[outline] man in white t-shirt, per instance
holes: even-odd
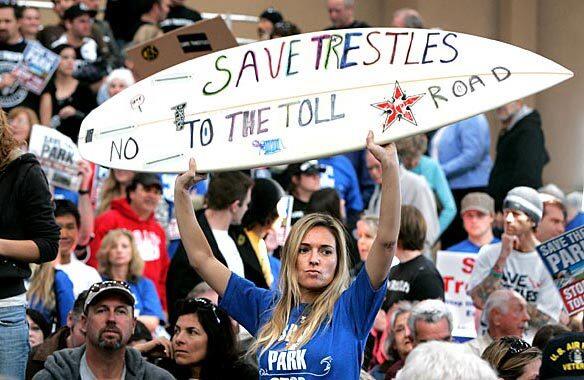
[[[67,200],[56,200],[55,215],[56,222],[61,228],[58,254],[56,268],[65,272],[73,284],[73,290],[75,297],[95,283],[102,281],[101,277],[95,269],[83,263],[76,258],[74,251],[78,243],[80,222],[80,214],[75,204]]]
[[[543,211],[543,205],[536,190],[526,187],[516,187],[508,193],[503,203],[504,225],[504,231],[501,243],[486,245],[479,251],[467,290],[471,295],[476,307],[482,309],[487,299],[492,292],[503,287],[513,289],[523,296],[527,302],[527,310],[530,317],[529,328],[533,331],[550,322],[558,322],[563,306],[558,292],[552,280],[535,248],[539,243],[535,234],[536,228],[541,219]]]
[[[244,214],[247,210],[251,197],[252,179],[241,172],[225,172],[212,175],[210,180],[206,198],[207,209],[196,212],[197,219],[215,257],[230,269],[234,273],[251,281],[259,287],[268,288],[259,262],[251,244],[240,224]],[[169,312],[171,313],[177,300],[185,297],[202,279],[189,264],[185,249],[180,243],[170,263],[166,284]]]

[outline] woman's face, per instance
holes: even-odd
[[[405,358],[413,348],[411,337],[411,333],[407,322],[411,312],[404,312],[397,317],[394,322],[394,326],[392,328],[395,338],[394,344],[396,350],[401,358]]]
[[[131,261],[132,257],[132,249],[130,239],[124,235],[120,235],[114,244],[111,248],[109,252],[109,260],[112,266],[118,266],[129,265]]]
[[[321,226],[316,226],[307,232],[300,245],[296,262],[296,269],[301,290],[312,292],[320,292],[330,284],[334,277],[338,261],[338,257],[336,243],[334,236],[328,228]]]
[[[108,89],[108,93],[111,98],[115,95],[119,93],[128,87],[127,83],[119,79],[113,79],[109,84]]]
[[[75,67],[76,54],[74,49],[70,48],[64,48],[60,53],[61,61],[59,66],[59,70],[62,74],[67,75],[72,75],[74,71]]]
[[[44,335],[42,331],[38,325],[27,315],[26,318],[28,322],[29,326],[29,341],[31,348],[43,343],[44,339]]]
[[[9,126],[12,133],[14,137],[19,143],[23,143],[27,142],[30,136],[31,129],[32,127],[29,119],[25,112],[21,112],[9,120]]]
[[[133,179],[135,175],[135,172],[127,170],[115,169],[113,169],[114,176],[116,181],[124,185],[129,185]]]
[[[526,365],[524,367],[523,372],[521,376],[516,379],[518,380],[534,380],[538,379],[539,375],[539,371],[541,364],[541,359],[538,358],[530,362]]]
[[[187,314],[179,317],[176,324],[172,338],[172,344],[175,357],[175,362],[180,365],[192,366],[198,364],[206,357],[208,338],[207,334],[200,323],[197,314]]]
[[[370,224],[360,219],[357,223],[357,244],[360,257],[361,261],[366,261],[376,234],[371,227]]]

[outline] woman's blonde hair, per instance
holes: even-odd
[[[46,308],[50,310],[54,309],[56,305],[56,299],[54,291],[54,282],[55,278],[53,264],[48,262],[39,265],[35,264],[30,264],[33,272],[28,290],[27,289],[26,297],[29,302],[39,302]]]
[[[115,174],[113,169],[111,169],[108,177],[104,182],[99,195],[98,204],[96,211],[96,216],[98,216],[104,212],[110,209],[110,207],[112,200],[127,195],[122,192],[122,186],[120,182],[116,180]]]
[[[111,271],[112,265],[109,259],[109,254],[120,237],[126,237],[129,239],[132,255],[129,265],[127,278],[123,280],[134,282],[143,274],[144,264],[136,245],[135,240],[131,232],[125,229],[116,229],[108,232],[103,239],[97,256],[99,264],[98,269],[99,273],[111,279],[112,275]]]
[[[20,144],[13,136],[8,123],[6,115],[4,111],[0,109],[0,170],[2,170],[11,162],[15,159],[22,153],[19,148]]]
[[[289,322],[291,310],[301,304],[301,295],[296,264],[300,246],[307,233],[315,227],[326,227],[334,237],[336,246],[337,264],[334,276],[331,282],[313,302],[310,311],[305,320],[291,336],[289,343],[299,347],[307,343],[317,331],[321,324],[330,322],[332,318],[334,305],[348,285],[350,280],[348,255],[344,228],[338,220],[326,214],[314,213],[303,217],[292,228],[284,246],[281,258],[282,264],[279,286],[280,296],[272,310],[272,314],[269,321],[260,329],[254,342],[248,349],[248,354],[252,355],[258,352],[262,354],[277,341]]]

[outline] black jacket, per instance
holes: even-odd
[[[24,154],[5,167],[0,173],[0,239],[17,240],[31,240],[38,246],[40,253],[40,258],[37,262],[47,262],[56,259],[59,244],[60,230],[55,221],[51,200],[51,195],[46,178],[37,160],[33,154]],[[25,292],[24,281],[31,273],[28,263],[5,258],[0,251],[0,299],[16,296]]]
[[[542,186],[542,177],[543,167],[549,162],[549,157],[545,147],[544,135],[541,126],[541,118],[539,112],[534,110],[516,123],[510,130],[501,134],[497,142],[495,162],[490,175],[489,184],[489,192],[495,201],[496,210],[501,210],[503,200],[508,192],[516,186],[527,186],[537,189]]]
[[[168,271],[166,284],[167,292],[167,304],[169,315],[172,315],[176,301],[186,297],[191,290],[198,284],[203,281],[193,268],[190,266],[186,252],[181,241],[171,261]],[[245,278],[253,282],[256,286],[268,289],[267,284],[262,272],[261,267],[254,250],[242,227],[232,225],[229,229],[229,234],[236,244],[244,265]],[[208,242],[215,257],[226,266],[227,264],[225,259],[220,251],[211,229],[205,215],[204,210],[196,213],[197,220]]]

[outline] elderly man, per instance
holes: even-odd
[[[471,351],[480,357],[488,345],[495,340],[504,336],[514,336],[522,338],[530,318],[527,312],[527,304],[524,298],[520,294],[513,290],[509,289],[501,289],[492,293],[487,300],[482,316],[483,321],[485,321],[487,326],[487,330],[484,335],[465,343]]]
[[[447,306],[443,301],[434,299],[429,299],[420,302],[413,307],[408,321],[408,325],[411,332],[414,349],[419,344],[431,341],[441,341],[448,342],[452,340],[453,318],[451,313]]]
[[[417,10],[409,8],[400,8],[394,12],[391,25],[392,27],[405,28],[424,28],[424,24],[421,16]]]
[[[332,25],[328,29],[336,29],[361,28],[369,27],[369,25],[364,22],[355,20],[354,16],[355,0],[327,0],[327,8]]]
[[[137,350],[126,346],[133,333],[136,321],[134,314],[135,299],[127,283],[116,281],[105,281],[93,285],[89,290],[84,306],[84,312],[81,318],[86,332],[86,345],[74,349],[57,351],[46,360],[45,369],[36,374],[35,379],[99,379],[103,378],[116,379],[124,378],[143,379],[173,379],[174,377],[164,370],[146,361]]]

